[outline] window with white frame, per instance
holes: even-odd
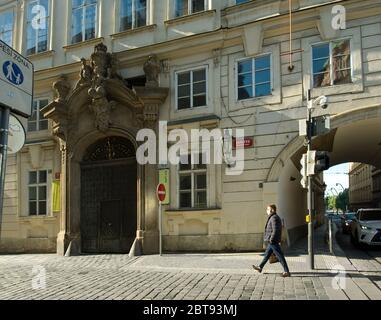
[[[343,40],[333,41],[321,44],[313,45],[312,48],[313,74],[313,87],[315,88],[335,85],[352,83],[351,49],[350,39],[345,39]]]
[[[206,106],[207,104],[207,67],[202,67],[204,68],[181,72],[176,73],[177,93],[177,109],[180,110],[189,109]]]
[[[13,10],[7,10],[9,11],[0,12],[0,39],[8,45],[11,46],[13,45],[13,30],[14,18],[14,14]]]
[[[72,0],[72,44],[95,38],[96,36],[96,26],[97,4],[97,0]]]
[[[43,99],[41,100],[35,100],[33,103],[33,110],[32,115],[28,120],[28,132],[33,132],[47,130],[48,128],[48,120],[44,118],[41,111],[44,107],[48,105],[49,101],[47,99]]]
[[[47,51],[48,47],[49,11],[49,0],[33,0],[28,2],[27,9],[27,49],[26,53],[29,55]]]
[[[175,0],[175,17],[179,17],[184,16],[203,11],[205,11],[207,7],[206,2],[206,0]]]
[[[147,25],[147,0],[120,0],[120,26],[119,31],[123,31]]]
[[[29,216],[33,216],[46,215],[48,214],[48,200],[47,202],[48,196],[48,170],[42,170],[38,171],[30,171],[28,174],[28,204],[29,202],[28,211]]]
[[[208,187],[207,178],[207,165],[203,163],[203,158],[202,154],[197,155],[199,158],[199,164],[192,164],[191,160],[192,156],[189,154],[187,157],[188,164],[179,164],[179,207],[183,209],[190,208],[200,209],[201,208],[206,208],[208,204],[207,197],[207,191]]]
[[[259,57],[242,60],[237,62],[237,94],[238,100],[242,100],[257,97],[272,95],[271,67],[271,55],[267,54]]]

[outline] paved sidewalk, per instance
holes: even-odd
[[[284,278],[280,276],[282,269],[279,263],[266,266],[263,273],[259,274],[252,269],[252,264],[259,264],[263,257],[263,253],[231,254],[186,254],[146,256],[131,258],[125,255],[96,255],[65,258],[54,255],[20,255],[0,256],[0,299],[85,299],[148,300],[152,299],[189,300],[285,300],[372,299],[381,300],[381,291],[375,280],[381,276],[381,264],[374,271],[371,277],[358,271],[341,252],[337,257],[330,254],[324,242],[324,227],[316,231],[316,270],[312,271],[308,269],[305,239],[298,242],[285,253],[292,274],[292,278]],[[340,249],[335,246],[336,251]]]

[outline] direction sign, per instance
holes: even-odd
[[[34,67],[32,63],[2,41],[0,39],[0,84],[1,88],[0,95],[0,104],[7,106],[11,109],[11,111],[24,117],[30,117],[32,113]]]
[[[163,202],[165,200],[166,196],[166,189],[164,185],[165,184],[159,184],[157,188],[157,197],[160,202]]]

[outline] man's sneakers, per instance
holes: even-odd
[[[253,265],[253,268],[260,273],[262,272],[262,268],[261,268],[257,266]]]
[[[260,273],[262,273],[262,268],[258,267],[260,266],[253,265],[253,267],[252,265],[253,269]],[[292,277],[291,276],[290,272],[284,272],[283,274],[282,272],[282,277],[284,278],[288,277]]]

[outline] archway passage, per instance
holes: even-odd
[[[312,141],[312,150],[329,151],[330,166],[353,162],[371,165],[380,170],[381,166],[381,126],[380,107],[361,109],[336,115],[331,120],[332,129],[328,134],[317,137]],[[300,162],[302,155],[306,150],[303,137],[298,137],[287,146],[277,158],[269,174],[265,202],[268,203],[273,202],[278,204],[278,209],[283,220],[289,244],[293,243],[307,234],[307,225],[306,221],[307,209],[307,190],[303,189],[300,182],[301,178],[300,171],[301,167]],[[313,180],[313,204],[316,226],[324,223],[325,205],[324,198],[327,186],[322,173],[315,176]]]
[[[128,253],[136,236],[137,224],[137,173],[136,152],[132,143],[127,139],[120,137],[108,137],[97,142],[88,148],[81,164],[81,225],[82,253]]]

